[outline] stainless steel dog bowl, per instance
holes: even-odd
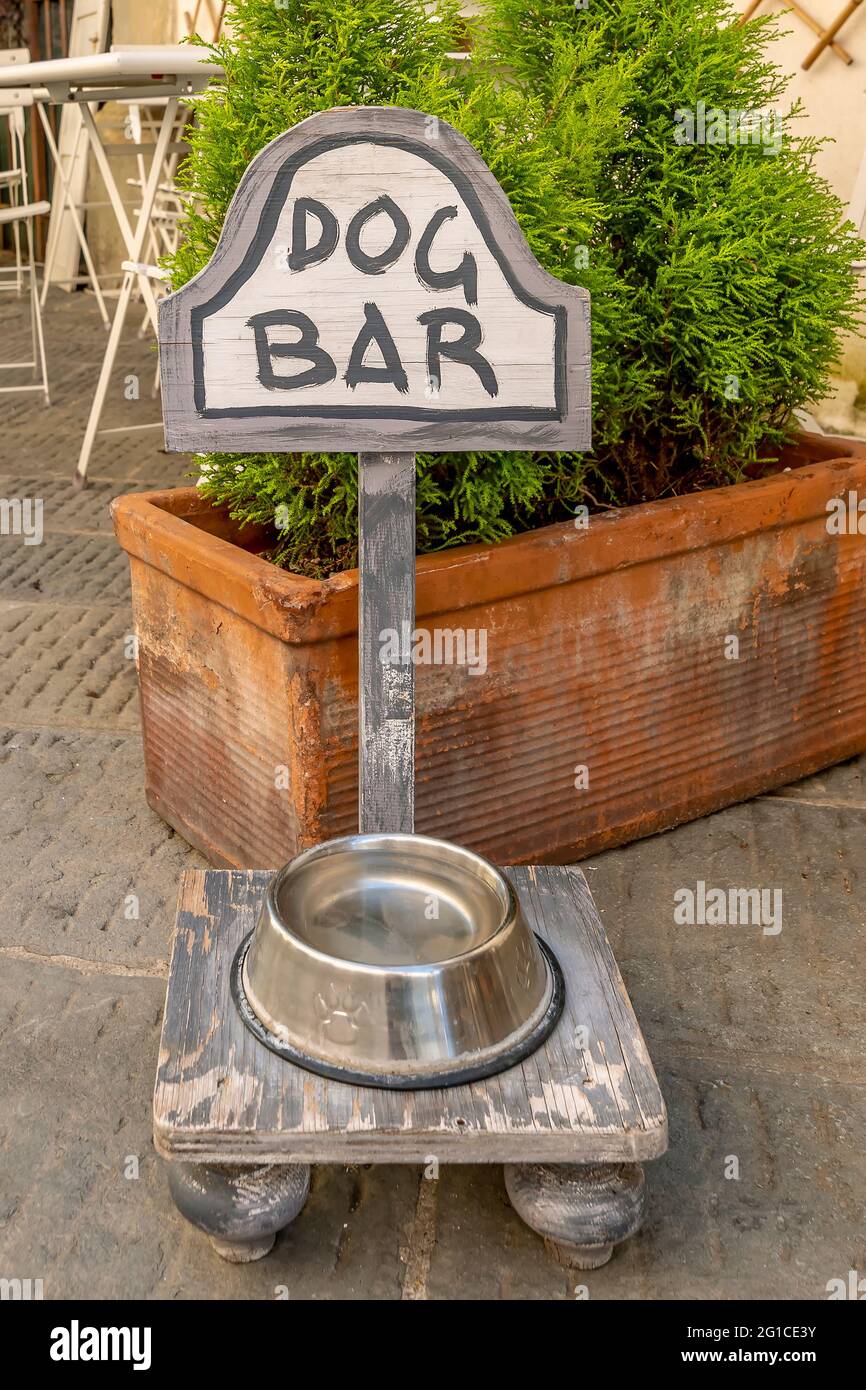
[[[415,835],[357,835],[327,842],[297,857],[278,872],[271,884],[256,928],[240,947],[232,972],[233,996],[244,1020],[255,1036],[278,1054],[324,1075],[365,1085],[418,1089],[466,1082],[507,1068],[533,1051],[554,1027],[564,1002],[561,974],[553,956],[527,926],[512,888],[500,872],[480,857],[448,842]]]

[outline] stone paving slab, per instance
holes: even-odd
[[[130,609],[123,607],[69,605],[65,607],[22,602],[0,605],[0,713],[7,724],[31,726],[41,724],[56,728],[135,729],[139,727],[138,687],[134,663],[124,655],[127,639],[133,629]]]
[[[192,486],[194,481],[192,462],[188,455],[155,452],[153,440],[148,448],[128,442],[136,439],[135,435],[125,435],[123,446],[100,441],[95,448],[89,478],[113,481],[138,480],[146,475],[146,485],[138,490],[146,491],[172,487]]]
[[[86,489],[74,490],[66,473],[48,477],[37,473],[23,474],[0,474],[0,497],[9,499],[40,498],[43,503],[43,529],[46,534],[57,532],[67,534],[91,533],[114,536],[109,509],[111,500],[116,496],[129,492],[154,490],[162,486],[160,479],[139,477],[114,480],[91,479]]]
[[[162,453],[160,432],[153,430],[99,436],[95,444],[88,475],[89,484],[115,480],[145,480],[144,490],[162,487],[183,486],[191,484],[192,463],[188,455]],[[70,492],[74,492],[72,480],[86,423],[86,415],[77,410],[63,411],[58,407],[49,420],[44,422],[38,438],[31,439],[14,451],[0,439],[0,473],[31,473],[38,470],[43,459],[49,460],[51,475],[68,480]],[[14,422],[4,417],[4,428],[14,426]],[[17,433],[23,435],[25,426],[19,421]]]
[[[62,602],[127,605],[129,595],[128,560],[112,536],[46,533],[41,544],[26,544],[23,538],[3,537],[0,546],[0,598],[31,600],[37,598]]]
[[[866,758],[860,757],[821,771],[813,776],[774,792],[772,796],[809,802],[816,806],[856,805],[861,809],[866,808]]]
[[[198,855],[147,806],[142,791],[144,776],[141,742],[137,735],[0,730],[0,802],[4,807],[6,832],[0,844],[0,952],[19,947],[47,958],[61,956],[164,975],[180,875],[184,869],[202,863]]]
[[[672,1044],[700,1052],[711,1035],[715,1054],[746,1057],[755,1067],[855,1084],[862,1081],[866,1041],[862,962],[866,948],[866,901],[863,894],[863,866],[866,861],[866,813],[856,808],[817,809],[792,799],[768,798],[737,806],[639,845],[623,847],[583,866],[625,979],[641,1000],[640,1021],[650,1047]],[[725,889],[760,885],[781,890],[781,932],[766,936],[761,925],[678,925],[674,919],[676,890],[689,887],[696,892],[698,881]]]

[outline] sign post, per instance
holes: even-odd
[[[361,833],[411,833],[414,829],[414,667],[411,660],[393,666],[378,659],[383,633],[389,630],[401,635],[413,628],[415,611],[415,455],[411,454],[360,454],[359,463],[359,829]]]
[[[356,449],[359,453],[359,819],[361,832],[410,832],[414,823],[414,667],[405,637],[414,626],[415,453],[421,450],[586,449],[590,442],[590,343],[588,294],[549,276],[534,259],[501,188],[471,145],[444,121],[396,108],[349,108],[318,114],[274,141],[251,163],[232,201],[216,253],[200,275],[160,305],[160,343],[167,448],[223,451]],[[387,665],[378,657],[384,631],[399,633],[400,661]]]

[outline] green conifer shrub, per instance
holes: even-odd
[[[771,61],[769,47],[779,30],[772,15],[741,25],[727,0],[586,0],[584,10],[567,0],[490,0],[484,43],[491,60],[506,63],[519,90],[542,100],[558,124],[569,102],[567,81],[578,87],[614,54],[633,58],[632,83],[623,107],[629,136],[603,171],[598,187],[605,240],[640,324],[636,335],[621,333],[616,350],[643,369],[640,400],[631,399],[619,430],[600,434],[594,460],[601,490],[614,503],[645,500],[737,478],[744,467],[777,452],[793,433],[795,408],[824,397],[843,330],[858,327],[859,279],[851,264],[863,251],[841,203],[813,166],[820,142],[797,133],[802,109],[783,105],[788,80]],[[749,129],[748,114],[765,117]]]
[[[813,169],[815,142],[795,135],[796,113],[782,124],[777,153],[755,144],[681,144],[682,110],[756,111],[780,102],[786,84],[765,55],[773,20],[736,27],[726,0],[591,0],[585,10],[568,0],[488,0],[472,63],[455,63],[448,54],[462,43],[453,0],[309,0],[233,0],[231,34],[215,46],[226,73],[225,91],[202,97],[183,178],[192,197],[183,244],[170,265],[176,287],[196,273],[212,255],[231,196],[250,160],[268,141],[319,109],[356,104],[407,106],[447,119],[477,147],[503,186],[535,255],[552,275],[587,287],[592,295],[594,448],[591,455],[512,453],[420,455],[418,462],[418,549],[423,552],[472,541],[488,542],[567,516],[576,504],[617,505],[729,481],[790,437],[794,408],[824,394],[841,332],[857,321],[857,278],[850,262],[862,251],[839,202]],[[208,455],[202,462],[204,493],[239,519],[281,526],[271,559],[297,572],[322,576],[356,562],[356,455],[296,453],[280,455]]]

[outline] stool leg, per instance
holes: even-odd
[[[248,1263],[267,1255],[274,1244],[277,1232],[292,1222],[302,1209],[309,1193],[310,1169],[306,1164],[269,1165],[253,1167],[170,1162],[168,1172],[171,1195],[181,1214],[209,1237],[214,1248],[221,1257],[232,1263]]]
[[[641,1226],[645,1208],[645,1186],[642,1166],[636,1164],[564,1165],[525,1164],[504,1166],[505,1182],[510,1201],[523,1221],[539,1234],[563,1263],[581,1269],[596,1269],[610,1260],[614,1245],[634,1234]]]

